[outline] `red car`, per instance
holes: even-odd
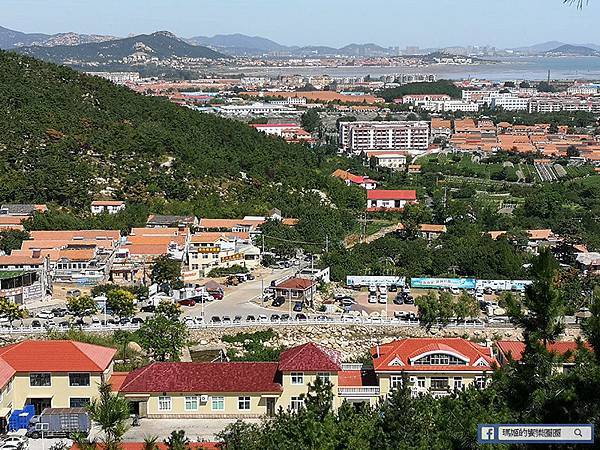
[[[209,291],[209,294],[216,300],[222,300],[223,298],[223,292],[219,291]]]
[[[196,305],[196,301],[193,299],[186,299],[178,301],[178,304],[184,306],[188,306],[192,307]]]

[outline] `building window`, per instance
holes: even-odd
[[[13,379],[11,379],[8,383],[6,388],[6,392],[9,393],[11,390],[12,392],[13,384]]]
[[[198,410],[198,397],[196,396],[186,396],[185,399],[185,410],[188,411],[194,411]]]
[[[33,387],[47,387],[51,386],[51,377],[50,373],[31,373],[30,376],[30,386]]]
[[[432,378],[431,381],[431,389],[434,390],[447,390],[448,388],[448,378],[442,377],[438,378]]]
[[[417,387],[421,388],[425,388],[426,386],[426,378],[424,377],[418,377],[417,380]]]
[[[463,381],[461,377],[455,377],[454,380],[454,390],[461,390],[463,386]]]
[[[247,396],[243,396],[245,397],[238,397],[238,409],[241,410],[250,410],[251,408],[251,398]]]
[[[90,402],[90,398],[70,398],[70,408],[80,408],[88,406]]]
[[[302,385],[304,384],[303,373],[291,373],[291,384],[294,385]]]
[[[172,406],[171,399],[171,397],[165,396],[160,396],[158,399],[158,410],[161,411],[170,411]]]
[[[402,376],[391,376],[390,379],[390,385],[392,389],[400,388],[402,385]]]
[[[300,397],[291,397],[290,404],[290,410],[295,411],[297,411],[304,407],[304,400]]]
[[[211,407],[212,411],[222,411],[225,409],[224,406],[224,397],[212,397]]]
[[[485,377],[481,377],[481,376],[475,378],[475,386],[481,389],[486,387],[486,381]]]
[[[69,385],[72,387],[85,387],[90,386],[90,374],[88,373],[70,373],[69,376]]]
[[[326,372],[319,372],[321,373],[317,373],[317,378],[321,379],[324,382],[330,382],[330,373]]]

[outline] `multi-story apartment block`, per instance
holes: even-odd
[[[496,94],[490,97],[491,101],[490,106],[493,108],[502,108],[505,110],[509,111],[528,110],[529,100],[528,98],[519,97],[509,93],[506,94]]]
[[[360,121],[358,122],[340,122],[339,127],[339,148],[341,152],[357,154],[371,150],[427,150],[429,145],[429,123],[422,121],[390,121],[376,122]]]

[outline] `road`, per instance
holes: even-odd
[[[296,266],[291,268],[282,270],[278,269],[271,271],[268,269],[264,272],[256,274],[256,279],[252,281],[248,281],[241,284],[234,288],[227,288],[223,299],[203,304],[198,304],[193,307],[183,307],[183,316],[191,316],[198,317],[202,315],[202,311],[204,311],[204,316],[208,321],[213,316],[229,316],[233,319],[234,316],[239,315],[244,318],[249,315],[257,316],[260,314],[265,314],[269,315],[276,312],[286,312],[285,305],[280,308],[267,308],[267,304],[270,307],[270,303],[265,303],[265,307],[259,305],[263,289],[269,287],[272,281],[288,276],[293,276],[300,268]]]

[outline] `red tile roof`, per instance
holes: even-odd
[[[6,362],[0,358],[0,389],[3,389],[16,373],[15,369],[10,365]]]
[[[299,278],[290,278],[275,286],[277,288],[283,289],[300,290],[304,291],[309,289],[317,283],[309,279]]]
[[[334,371],[336,372],[341,370],[341,356],[339,352],[326,348],[314,343],[308,343],[287,350],[281,353],[279,367],[279,371]]]
[[[496,344],[499,350],[506,359],[510,353],[513,360],[520,361],[525,349],[525,344],[520,341],[497,341]],[[549,351],[563,356],[569,352],[576,352],[578,348],[577,342],[573,341],[562,341],[558,342],[549,342],[546,347]],[[586,341],[584,345],[587,349],[592,350],[592,348]]]
[[[491,354],[491,349],[471,342],[461,338],[415,338],[411,339],[403,339],[371,349],[375,371],[432,371],[432,366],[426,365],[415,365],[411,363],[421,355],[438,352],[446,354],[450,353],[467,361],[466,365],[451,365],[447,366],[439,365],[433,366],[436,371],[480,371],[489,370],[496,361]],[[476,365],[479,361],[484,362],[482,366]]]
[[[214,363],[195,363],[185,362],[163,363],[156,362],[131,372],[127,376],[121,388],[122,393],[175,392],[213,393],[220,392],[251,393],[278,393],[282,390],[281,385],[277,380],[277,371],[278,363],[272,362],[236,362]]]
[[[29,340],[9,345],[0,348],[0,358],[18,372],[102,372],[110,365],[117,349],[73,341],[57,340],[43,341],[39,340]]]
[[[338,386],[343,387],[352,387],[375,386],[379,386],[378,381],[375,372],[372,370],[346,370],[338,372]]]
[[[113,372],[109,380],[109,384],[111,384],[112,390],[112,391],[116,392],[120,391],[121,388],[126,378],[129,374],[129,372]]]
[[[416,200],[416,190],[369,190],[367,193],[367,198],[370,200],[412,200],[412,201]]]

